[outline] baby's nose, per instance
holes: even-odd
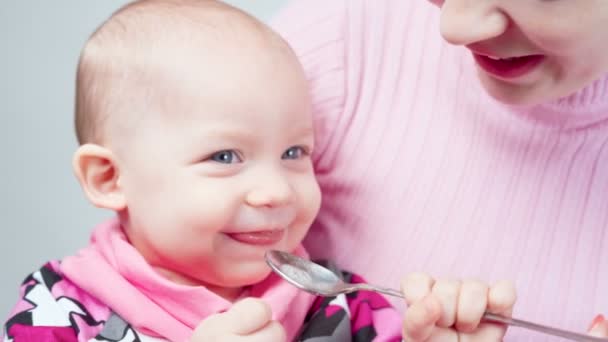
[[[273,177],[266,177],[257,180],[255,186],[247,193],[246,202],[250,205],[256,207],[277,207],[289,204],[294,200],[294,191],[289,181],[280,175],[276,175]]]

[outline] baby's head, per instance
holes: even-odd
[[[267,27],[245,13],[220,2],[208,0],[148,0],[135,2],[118,11],[95,32],[84,48],[78,68],[76,118],[77,135],[81,145],[74,156],[74,170],[87,196],[94,205],[117,211],[129,240],[152,266],[168,278],[179,283],[204,285],[228,298],[237,297],[240,287],[261,281],[270,272],[262,258],[267,249],[294,250],[304,237],[320,206],[320,191],[314,175],[310,156],[314,142],[308,87],[301,67],[288,45]]]
[[[604,0],[430,0],[441,7],[441,33],[448,42],[466,46],[472,51],[478,64],[481,82],[491,95],[503,102],[514,104],[533,104],[570,95],[608,73],[608,50],[605,46],[608,41],[608,1]]]

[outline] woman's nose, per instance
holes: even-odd
[[[509,18],[501,9],[496,6],[492,0],[445,0],[440,3],[441,9],[441,17],[440,30],[443,37],[447,42],[457,45],[467,45],[494,38],[500,36],[507,30],[509,23]]]

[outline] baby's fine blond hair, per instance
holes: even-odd
[[[102,144],[107,137],[107,127],[129,129],[131,123],[147,111],[158,95],[158,87],[162,87],[162,79],[155,73],[168,59],[179,58],[179,46],[197,46],[204,49],[211,39],[216,43],[240,44],[239,35],[259,41],[264,41],[292,55],[292,51],[282,39],[265,25],[239,9],[216,0],[139,0],[122,7],[111,16],[90,36],[81,53],[76,78],[75,123],[76,136],[79,144],[93,143]]]

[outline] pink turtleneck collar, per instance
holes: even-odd
[[[567,128],[583,128],[593,126],[605,122],[608,118],[608,73],[589,85],[571,95],[540,105],[531,108],[532,113],[539,111],[546,112],[552,115],[557,119],[561,121],[561,126]]]
[[[608,120],[608,73],[580,90],[568,96],[544,103],[532,106],[507,106],[511,111],[524,116],[527,119],[552,127],[563,129],[581,129],[590,128],[602,124]]]

